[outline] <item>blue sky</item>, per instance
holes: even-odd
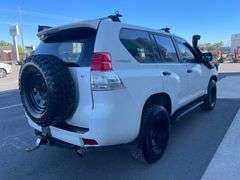
[[[91,19],[108,15],[117,10],[121,12],[124,16],[122,20],[127,23],[154,28],[156,29],[168,26],[171,28],[173,33],[181,36],[190,41],[192,34],[202,34],[202,42],[214,42],[223,41],[225,45],[229,45],[231,34],[236,33],[240,33],[240,11],[239,0],[164,0],[131,1],[123,0],[122,1],[112,0],[74,0],[44,0],[40,1],[34,0],[9,0],[7,1],[2,1],[0,7],[0,40],[12,41],[8,31],[9,24],[16,23],[18,20],[17,11],[20,6],[22,13],[22,18],[24,39],[25,45],[38,44],[38,40],[36,36],[37,26],[38,24],[47,25],[58,25],[71,22],[78,20]]]

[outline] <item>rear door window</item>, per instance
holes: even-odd
[[[159,53],[159,57],[160,56],[158,61],[161,62],[178,62],[178,60],[177,53],[171,38],[167,36],[159,35],[154,35],[154,37],[156,41]]]
[[[122,29],[120,33],[120,40],[125,47],[132,56],[138,61],[142,63],[152,63],[156,62],[154,53],[153,44],[152,40],[151,40],[148,32],[139,30],[127,29]]]
[[[94,47],[96,32],[92,30],[78,28],[56,33],[56,34],[50,36],[41,42],[34,54],[47,54],[56,56],[64,61],[64,62],[74,64],[81,66],[89,66],[93,51],[94,51]]]

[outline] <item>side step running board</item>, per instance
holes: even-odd
[[[192,103],[191,103],[182,108],[178,110],[171,116],[172,122],[179,120],[181,117],[185,115],[194,110],[200,106],[205,102],[203,101],[197,101]]]

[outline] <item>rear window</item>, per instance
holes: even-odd
[[[138,30],[126,29],[122,29],[120,33],[120,40],[125,47],[132,56],[138,61],[142,63],[151,63],[155,62],[155,56],[153,46],[153,44],[150,38],[149,33],[144,31]]]
[[[94,51],[94,46],[96,34],[96,31],[92,29],[88,28],[76,28],[74,29],[69,29],[57,32],[58,33],[51,34],[46,37],[40,44],[36,50],[34,54],[47,54],[56,56],[64,61],[64,62],[77,65],[80,66],[89,66],[93,51]]]

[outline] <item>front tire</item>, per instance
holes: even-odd
[[[215,80],[211,80],[209,83],[208,88],[208,92],[204,101],[204,102],[203,106],[202,106],[204,110],[209,111],[214,109],[216,104],[217,96],[217,89],[216,82]]]
[[[6,77],[7,73],[5,69],[0,69],[0,78],[2,78]]]
[[[154,106],[149,106],[145,108],[144,107],[142,118],[142,125],[138,139],[137,144],[137,146],[133,154],[134,158],[138,160],[144,161],[150,164],[155,162],[161,158],[165,151],[168,143],[169,137],[169,116],[167,110],[162,106],[156,105],[152,105]]]

